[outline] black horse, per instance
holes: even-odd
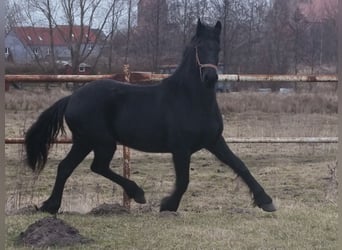
[[[171,195],[161,201],[160,211],[176,211],[189,182],[189,167],[191,155],[202,148],[206,149],[224,163],[230,166],[246,183],[253,194],[254,202],[258,207],[270,212],[275,210],[272,200],[251,174],[243,162],[229,149],[222,135],[223,123],[216,99],[215,86],[218,79],[216,66],[219,58],[221,25],[219,20],[213,28],[203,24],[198,20],[196,33],[189,44],[185,49],[181,63],[173,74],[158,84],[146,86],[130,85],[111,80],[98,80],[90,83],[79,89],[69,96],[62,98],[42,113],[37,120],[26,133],[25,144],[28,165],[35,171],[40,172],[46,163],[49,148],[60,132],[64,132],[63,117],[72,133],[73,144],[69,153],[59,164],[55,184],[51,195],[39,209],[43,211],[56,214],[60,206],[65,182],[82,160],[93,150],[94,154],[91,170],[107,178],[120,185],[129,197],[133,199],[138,203],[145,203],[144,191],[133,181],[125,178],[113,172],[109,166],[115,151],[118,142],[134,149],[149,152],[167,152],[172,154],[176,176],[175,187]]]

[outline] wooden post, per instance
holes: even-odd
[[[123,166],[123,175],[124,177],[129,179],[130,177],[130,150],[128,147],[124,146],[123,147],[123,157],[124,161]],[[130,82],[130,75],[129,66],[128,64],[124,64],[123,69],[124,74],[124,78],[125,82]],[[124,190],[123,195],[123,206],[127,209],[129,210],[130,208],[130,199]]]
[[[5,90],[6,92],[9,91],[10,83],[5,81]]]

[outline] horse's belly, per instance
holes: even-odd
[[[140,136],[134,137],[128,137],[120,138],[120,135],[117,141],[119,142],[119,143],[129,147],[140,151],[156,153],[163,153],[170,152],[170,150],[166,143],[158,138],[148,137],[150,138]]]
[[[165,137],[165,133],[163,133],[163,129],[160,128],[160,124],[143,121],[139,122],[131,122],[123,123],[114,127],[115,135],[117,141],[122,144],[127,146],[141,151],[150,152],[169,152],[169,148],[167,145],[167,141]]]

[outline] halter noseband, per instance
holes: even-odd
[[[209,67],[213,68],[217,73],[217,66],[213,64],[201,64],[198,54],[198,50],[196,45],[195,49],[196,53],[196,61],[198,65],[200,70],[199,69],[200,73],[200,78],[203,82],[202,72],[202,68]]]

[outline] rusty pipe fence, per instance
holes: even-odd
[[[293,82],[337,82],[338,80],[336,75],[278,75],[256,74],[219,74],[219,81],[224,81],[245,82],[252,81],[256,82],[267,81],[273,82],[275,83],[292,81]],[[38,83],[47,82],[87,82],[100,79],[107,79],[124,80],[124,73],[117,74],[97,75],[11,75],[9,74],[5,75],[5,83],[24,82]],[[160,81],[165,78],[169,76],[168,74],[157,74],[149,72],[130,72],[130,81],[134,83],[135,82],[143,83],[153,81]]]
[[[123,72],[124,73],[100,75],[8,75],[10,74],[5,75],[5,83],[8,84],[17,82],[26,83],[36,83],[57,82],[61,83],[72,82],[87,82],[102,79],[112,79],[127,82],[143,84],[159,81],[169,76],[168,74],[157,74],[150,72],[129,72],[125,65]],[[275,84],[283,82],[306,82],[311,83],[315,82],[328,83],[337,82],[338,80],[336,75],[279,75],[257,74],[219,74],[219,81],[228,82],[247,82],[251,81],[256,82],[272,82]],[[255,138],[228,138],[226,142],[235,143],[338,143],[338,137],[295,137],[297,138],[289,137],[268,138],[262,137]],[[23,138],[5,138],[5,144],[22,144],[24,140]],[[58,140],[54,143],[71,143],[71,139],[63,138]]]
[[[29,82],[34,83],[59,82],[59,83],[74,82],[87,82],[102,79],[111,79],[134,83],[138,82],[140,84],[156,81],[160,81],[170,75],[166,74],[156,74],[149,72],[129,72],[129,65],[124,65],[123,73],[118,74],[96,75],[5,75],[5,88],[8,92],[10,83],[14,83],[18,82],[25,83]],[[230,82],[228,81],[241,82],[246,82],[250,81],[259,82],[263,82],[267,81],[276,83],[289,81],[298,82],[337,82],[337,75],[268,75],[226,74],[219,74],[219,81]],[[338,143],[338,137],[306,137],[268,138],[260,137],[258,138],[227,138],[227,142],[232,143]],[[126,178],[130,178],[130,153],[129,148],[123,146],[123,153],[124,162],[123,169],[123,174]],[[5,138],[5,144],[24,144],[24,138]],[[124,192],[123,197],[123,204],[126,208],[130,209],[130,200]],[[70,143],[73,141],[69,138],[59,138],[53,143]]]
[[[338,137],[263,137],[245,138],[230,137],[226,138],[226,143],[338,143]],[[5,144],[23,144],[24,142],[24,138],[5,138]],[[70,138],[60,138],[52,142],[55,144],[68,144],[72,143],[72,139]]]

